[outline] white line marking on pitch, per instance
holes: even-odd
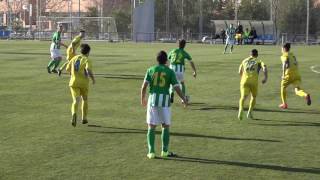
[[[317,65],[312,66],[310,67],[311,71],[313,71],[315,73],[320,74],[320,71],[315,70],[317,66],[318,68],[318,65]]]

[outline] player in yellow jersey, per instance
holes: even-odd
[[[90,51],[90,46],[87,44],[81,44],[80,48],[81,50],[81,55],[78,55],[71,59],[67,65],[66,69],[71,75],[69,86],[70,88],[73,101],[71,110],[72,114],[72,124],[75,128],[77,121],[77,116],[78,106],[80,102],[81,97],[82,99],[82,124],[87,124],[88,122],[87,118],[88,106],[88,96],[89,80],[89,76],[92,80],[92,83],[95,84],[95,79],[92,70],[92,66],[91,62],[88,58]]]
[[[71,59],[75,56],[76,56],[76,51],[79,46],[80,46],[81,42],[81,41],[85,36],[85,32],[84,30],[80,30],[79,36],[78,34],[72,41],[68,47],[66,53],[67,55],[66,60],[67,60],[58,70],[58,74],[60,77],[63,70]]]
[[[262,81],[263,85],[267,82],[268,76],[267,68],[265,64],[260,60],[258,58],[258,51],[254,48],[251,52],[251,56],[242,61],[242,62],[239,68],[239,73],[241,77],[240,88],[241,96],[239,102],[239,108],[238,119],[241,120],[243,119],[243,109],[244,103],[247,97],[251,94],[251,97],[249,109],[247,114],[247,118],[253,119],[253,115],[252,114],[254,107],[256,103],[256,98],[258,91],[258,83],[259,73],[261,69],[263,70],[264,74],[264,78]]]
[[[289,51],[291,47],[290,43],[286,43],[282,48],[282,54],[281,58],[282,64],[282,71],[281,92],[281,96],[282,102],[283,103],[278,106],[283,109],[287,109],[288,107],[286,99],[287,99],[287,95],[286,88],[290,85],[292,84],[295,88],[295,92],[297,96],[303,97],[306,99],[307,105],[311,105],[311,96],[303,90],[300,87],[301,82],[301,78],[300,74],[298,70],[298,63],[296,58],[292,52]]]

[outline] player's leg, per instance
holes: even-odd
[[[54,67],[55,61],[53,58],[49,63],[48,62],[47,69],[48,73],[51,73],[52,69],[53,65]]]
[[[290,85],[290,81],[287,79],[283,79],[281,82],[281,96],[282,104],[279,105],[279,108],[283,109],[287,109],[288,108],[287,101],[287,92],[286,88]]]
[[[244,103],[246,99],[249,94],[249,89],[245,84],[241,84],[240,87],[240,92],[241,94],[239,102],[239,106],[238,119],[241,120],[243,119],[243,109]]]
[[[227,50],[229,43],[229,38],[227,38],[226,41],[223,54],[225,54]]]
[[[148,129],[147,136],[148,152],[147,156],[150,160],[151,159],[155,158],[155,133],[156,125],[160,124],[159,123],[159,117],[158,108],[156,107],[151,107],[149,104],[151,103],[148,103],[147,112],[147,119]]]
[[[76,55],[71,52],[67,51],[67,53],[66,62],[61,65],[58,70],[58,74],[60,77],[63,70],[64,68],[65,70],[65,68],[69,62],[69,61]]]
[[[88,110],[88,88],[81,88],[82,104],[82,109],[81,107],[82,113],[82,124],[87,124],[88,122],[87,118]]]
[[[247,115],[247,118],[252,119],[253,119],[253,111],[256,104],[256,100],[258,89],[258,85],[254,85],[250,88],[251,94],[251,98],[249,108]]]
[[[293,84],[295,87],[295,94],[298,96],[302,97],[306,99],[307,105],[311,105],[311,98],[310,94],[309,94],[302,89],[300,87],[301,81],[299,78],[297,81],[296,79],[293,83]]]
[[[171,152],[169,152],[170,133],[171,117],[171,111],[170,107],[164,107],[160,109],[159,114],[161,119],[162,125],[162,132],[161,136],[162,144],[162,148],[161,157],[170,157],[175,156],[175,154]]]
[[[234,52],[233,51],[234,45],[231,45],[230,49],[230,53]]]
[[[78,88],[70,87],[71,94],[72,96],[72,100],[73,100],[71,108],[72,120],[71,119],[72,126],[74,126],[75,128],[77,121],[77,116],[78,106],[81,98],[80,93],[80,89]]]
[[[55,57],[55,62],[53,67],[52,72],[57,73],[59,72],[56,70],[60,63],[62,59],[62,57],[60,56],[56,58]]]

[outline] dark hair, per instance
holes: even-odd
[[[91,49],[89,45],[87,44],[81,44],[80,48],[81,54],[85,55],[89,53]]]
[[[84,33],[86,31],[82,29],[78,32]]]
[[[258,55],[258,50],[257,49],[253,49],[251,52],[251,54],[253,57],[257,57]]]
[[[285,43],[283,46],[283,48],[287,51],[289,51],[291,47],[291,44],[289,43]]]
[[[167,60],[168,60],[167,57],[167,53],[166,52],[162,50],[163,51],[160,51],[157,55],[157,60],[159,64],[166,64]]]
[[[179,40],[179,48],[184,48],[186,44],[186,42],[183,38],[182,40]]]

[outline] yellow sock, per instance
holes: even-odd
[[[82,100],[82,120],[87,120],[88,106],[88,101],[86,100]]]
[[[254,107],[256,103],[256,97],[251,97],[249,109],[249,110],[247,111],[252,112]]]
[[[296,96],[297,95],[301,97],[306,97],[307,95],[307,93],[300,89],[296,88],[295,89]]]
[[[286,102],[287,95],[286,88],[285,87],[281,87],[281,95],[282,103],[285,104]]]
[[[62,71],[66,66],[69,62],[68,61],[63,64],[62,65],[59,69]]]

